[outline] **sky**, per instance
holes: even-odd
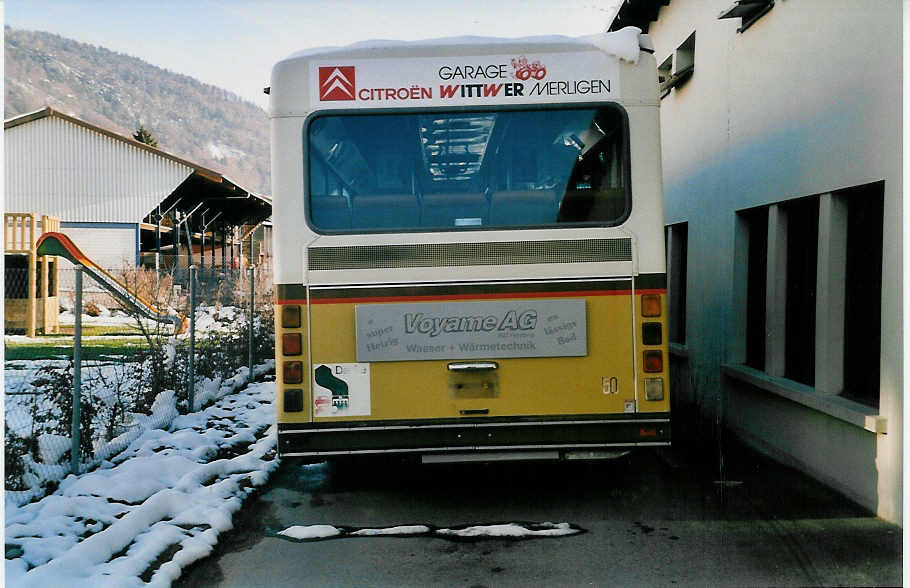
[[[5,23],[14,28],[45,31],[143,59],[152,64],[231,91],[265,108],[268,100],[261,90],[268,85],[272,64],[294,52],[312,47],[339,46],[371,39],[413,40],[468,35],[507,37],[558,34],[577,36],[606,31],[621,0],[438,0],[429,3],[418,0],[184,0],[8,0],[4,3]]]

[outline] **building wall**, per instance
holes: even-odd
[[[672,0],[649,28],[659,65],[695,31],[695,69],[691,78],[664,98],[660,106],[666,223],[688,223],[686,333],[680,380],[700,411],[721,420],[755,446],[804,469],[891,521],[902,522],[902,281],[901,3],[851,0],[778,0],[771,10],[740,34],[740,18],[719,20],[719,13],[733,4],[732,0]],[[743,210],[831,193],[837,202],[846,189],[874,183],[883,190],[880,398],[878,410],[846,400],[821,384],[837,377],[833,369],[816,364],[816,386],[796,385],[771,369],[745,370],[745,288],[748,235]],[[844,336],[836,323],[818,319],[816,330],[828,343]],[[778,323],[767,320],[769,349],[779,347]],[[817,307],[828,308],[829,289],[819,282]],[[768,291],[780,290],[780,272],[768,272]]]
[[[115,275],[121,269],[135,267],[137,263],[138,225],[126,223],[81,223],[61,222],[61,229],[84,254],[97,265]],[[74,286],[73,264],[61,257],[59,284],[62,291],[71,291]],[[96,286],[91,280],[87,280],[86,288],[93,292]]]
[[[66,221],[107,222],[139,222],[193,172],[191,168],[52,115],[6,129],[4,133],[5,149],[5,167],[4,182],[6,210],[55,215]]]

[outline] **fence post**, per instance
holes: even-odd
[[[194,412],[195,380],[195,368],[194,364],[195,352],[195,318],[196,296],[196,266],[192,265],[189,269],[190,308],[189,315],[189,334],[188,383],[188,399],[187,401],[188,413]]]
[[[250,290],[249,313],[249,327],[248,356],[249,374],[248,383],[253,383],[253,349],[254,339],[253,335],[254,319],[254,312],[255,304],[254,300],[255,290],[255,266],[249,267]]]
[[[79,473],[81,461],[80,443],[81,381],[81,351],[82,321],[83,265],[75,265],[75,272],[74,335],[73,358],[74,367],[73,378],[73,402],[72,423],[71,472],[75,474]]]

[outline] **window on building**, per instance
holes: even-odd
[[[672,55],[666,58],[658,67],[657,71],[660,97],[661,99],[668,95],[671,88],[670,83],[672,79]]]
[[[688,243],[688,223],[684,222],[666,226],[665,235],[667,265],[669,337],[670,342],[684,345],[686,341],[686,294]]]
[[[773,8],[774,4],[774,0],[736,0],[733,5],[722,11],[718,17],[720,19],[741,18],[741,25],[737,30],[738,33],[742,33],[765,14]]]
[[[675,67],[674,76],[684,81],[694,72],[695,62],[695,45],[696,35],[694,31],[676,50],[675,59]]]
[[[764,370],[765,362],[766,306],[767,285],[768,211],[766,206],[743,213],[748,233],[748,257],[746,296],[745,364],[756,369]]]
[[[884,184],[880,182],[823,195],[802,198],[740,212],[747,250],[740,258],[748,265],[739,280],[744,293],[745,319],[741,360],[747,366],[815,388],[821,394],[839,395],[870,406],[878,407],[879,393],[881,342],[881,304]]]
[[[847,196],[846,275],[844,333],[844,396],[865,404],[878,407],[879,401],[881,331],[881,315],[883,192],[883,184],[879,183],[852,190]]]
[[[661,65],[658,71],[659,87],[662,99],[674,87],[678,88],[690,78],[694,72],[695,62],[695,43],[696,35],[694,31],[676,50],[674,55],[666,59]]]
[[[786,280],[784,377],[810,386],[814,385],[815,373],[816,279],[819,210],[817,198],[804,198],[789,204],[783,209],[786,216]]]

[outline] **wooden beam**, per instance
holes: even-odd
[[[144,223],[140,223],[140,229],[143,230],[155,231],[157,227],[154,223],[146,223],[142,222]],[[173,231],[172,227],[161,225],[161,233],[168,233]]]

